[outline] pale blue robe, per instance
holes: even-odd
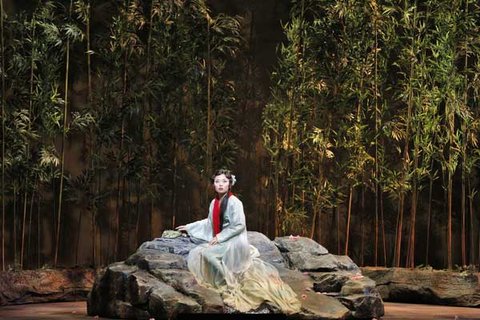
[[[290,287],[283,282],[274,266],[260,259],[258,250],[248,243],[245,216],[242,202],[234,195],[229,197],[227,208],[225,212],[222,231],[217,234],[218,244],[212,245],[208,244],[213,238],[213,212],[214,200],[210,203],[208,218],[185,225],[188,235],[208,242],[199,245],[190,251],[187,261],[189,270],[193,273],[199,283],[216,290],[221,293],[225,303],[240,311],[245,312],[258,307],[265,301],[271,301],[286,313],[295,313],[300,311],[300,305],[297,296]]]

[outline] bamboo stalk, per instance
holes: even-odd
[[[205,205],[208,205],[210,184],[209,183],[209,174],[211,174],[212,168],[211,169],[212,163],[212,108],[211,94],[212,88],[212,81],[211,40],[211,19],[207,12],[207,25],[207,62],[206,60],[207,68],[207,131],[205,167],[205,181],[206,185],[205,196]]]
[[[54,268],[57,268],[58,258],[59,244],[60,240],[62,208],[63,194],[64,175],[65,165],[65,152],[66,136],[68,113],[68,101],[69,79],[70,55],[70,38],[67,37],[66,48],[66,60],[65,83],[65,93],[63,119],[63,130],[61,150],[61,167],[60,184],[58,202],[57,230],[56,237],[55,247]],[[70,1],[69,15],[71,16],[72,12],[73,4],[73,0]]]
[[[140,183],[141,182],[137,181],[136,192],[137,196],[136,211],[136,218],[135,237],[135,248],[138,248],[138,239],[139,235],[140,217],[139,210],[140,204]]]
[[[374,36],[375,40],[374,49],[374,96],[375,118],[375,192],[375,238],[374,261],[374,265],[377,266],[378,264],[378,256],[379,220],[378,222],[379,216],[378,212],[379,210],[378,195],[379,190],[378,181],[379,177],[378,150],[378,128],[379,124],[378,95],[378,16],[377,3],[375,2],[374,13]]]
[[[348,210],[347,219],[346,236],[345,251],[345,255],[348,255],[349,237],[350,230],[351,212],[352,203],[353,191],[353,186],[351,186],[350,189],[349,197]]]
[[[454,130],[454,117],[453,110],[450,109],[448,118],[449,122],[448,126],[450,130],[449,131],[450,135],[449,139],[450,141],[448,160],[449,165],[448,174],[447,204],[448,208],[448,217],[447,236],[448,240],[447,253],[447,266],[450,271],[453,265],[452,264],[452,207],[453,185],[453,174],[450,168],[454,167],[453,166],[453,160],[452,149]]]
[[[127,242],[126,247],[127,255],[131,254],[130,253],[131,247],[131,240],[130,242],[131,234],[132,217],[131,202],[131,193],[130,178],[127,182],[127,186],[128,191],[127,198],[127,205],[128,203],[127,210],[128,221],[127,230],[127,238],[126,236]],[[129,154],[130,152],[131,146],[129,146]]]
[[[366,187],[362,186],[361,197],[361,257],[360,264],[363,268],[364,265],[365,237],[365,188]]]
[[[41,201],[40,192],[38,192],[37,199],[37,269],[39,269],[41,265],[40,258],[41,251],[42,245],[41,238],[42,240],[41,233],[41,226],[40,215]]]
[[[23,270],[24,261],[25,235],[26,224],[27,208],[27,199],[28,193],[29,192],[25,191],[24,196],[23,212],[22,227],[21,247],[20,260],[20,269]],[[26,190],[26,185],[25,188]]]
[[[124,112],[122,109],[121,136],[120,148],[119,152],[117,176],[117,193],[116,197],[115,218],[115,229],[114,252],[114,258],[116,262],[119,258],[120,227],[120,194],[122,189],[124,195],[125,189],[125,178],[122,172],[123,164],[123,155],[125,136],[125,119]],[[127,69],[128,57],[128,50],[129,49],[125,48],[123,66],[123,74],[122,107],[124,107],[125,102],[124,102],[127,91],[127,81],[128,73]],[[125,5],[128,11],[130,1],[126,0]],[[121,181],[123,181],[122,188],[120,188]],[[122,195],[122,201],[124,198]],[[122,206],[122,210],[125,208]],[[124,201],[121,202],[124,204]]]
[[[338,204],[336,207],[336,220],[337,238],[336,236],[337,244],[337,255],[340,255],[340,250],[341,252],[340,245],[340,208]]]
[[[28,264],[30,260],[31,262],[31,258],[33,255],[31,252],[30,247],[31,243],[32,225],[33,207],[35,191],[35,186],[34,189],[32,192],[30,205],[29,216],[29,226],[28,230],[29,234],[28,236],[27,255],[27,262]]]
[[[473,207],[474,194],[472,194],[472,190],[471,186],[470,175],[468,175],[467,181],[468,185],[469,201],[469,207],[470,229],[470,254],[469,261],[470,265],[474,265],[475,263],[475,253],[474,246],[475,248],[474,237],[474,205]]]
[[[408,89],[409,94],[408,99],[405,139],[402,164],[401,183],[399,201],[398,222],[395,252],[396,253],[395,262],[395,266],[399,268],[401,256],[401,248],[404,210],[405,192],[404,183],[405,185],[408,166],[409,150],[410,130],[413,108],[413,87],[412,82],[414,74],[414,66],[415,62],[414,59],[410,59],[410,71]],[[416,27],[417,13],[417,1],[415,1],[413,24]],[[411,47],[412,54],[415,51],[415,40],[412,34]]]
[[[17,218],[17,194],[16,185],[17,184],[13,183],[13,237],[14,257],[14,264],[15,270],[17,267],[17,222],[16,224]]]
[[[418,196],[417,183],[417,177],[414,176],[413,181],[412,191],[411,210],[411,218],[410,233],[408,254],[407,265],[412,269],[414,268],[415,258],[414,260],[415,254],[415,231],[416,223],[417,201]],[[413,172],[416,172],[418,167],[418,157],[419,159],[418,150],[418,130],[415,138],[414,159],[414,165]]]
[[[274,213],[274,236],[275,238],[279,236],[279,215],[280,203],[279,184],[280,156],[282,148],[280,147],[279,146],[278,135],[275,135],[275,146],[279,147],[279,151],[276,156],[275,163],[275,175],[274,179],[275,183],[275,194],[274,192],[275,200],[275,206],[273,211]],[[278,125],[277,130],[280,125],[278,122],[277,127]],[[282,204],[282,211],[283,209],[283,202]]]
[[[147,84],[150,78],[151,60],[151,46],[152,40],[153,18],[153,8],[156,1],[152,0],[151,2],[150,11],[149,27],[147,45],[147,55],[146,68],[145,83]],[[147,124],[144,131],[144,138],[143,140],[147,142],[148,148],[148,163],[150,164],[147,169],[147,179],[149,183],[152,183],[152,169],[151,169],[153,162],[153,152],[150,128]],[[149,237],[152,238],[152,224],[154,205],[154,197],[150,197],[149,214],[150,232]],[[151,105],[148,92],[145,98],[145,105],[144,109],[146,110],[147,114],[151,114]],[[138,227],[137,230],[137,236],[136,238],[138,242]]]
[[[466,239],[466,171],[465,164],[467,161],[467,147],[468,141],[466,124],[462,122],[463,135],[462,152],[464,159],[462,160],[461,175],[461,204],[462,226],[461,236],[462,256],[462,266],[467,266]],[[464,91],[464,105],[466,109],[468,102],[468,36],[466,33],[465,38],[465,45],[464,68],[465,72]],[[465,14],[468,15],[468,1],[465,1]]]
[[[83,209],[79,209],[79,213],[77,234],[77,238],[75,254],[75,267],[79,266],[78,265],[78,256],[80,244],[81,226],[83,213]]]
[[[86,41],[87,49],[86,53],[87,61],[87,102],[90,106],[93,100],[92,95],[92,85],[91,62],[91,49],[90,26],[90,14],[91,16],[90,0],[87,0],[87,4],[86,21]],[[97,223],[96,220],[97,219],[96,214],[97,207],[95,203],[92,207],[92,219],[91,223],[92,237],[92,265],[95,269],[96,265],[96,260],[97,250],[96,245],[97,241],[96,236],[97,231],[96,228]],[[95,147],[94,142],[94,135],[93,130],[94,129],[90,128],[90,144],[91,146],[90,155],[94,154],[93,148]],[[98,193],[95,191],[97,190],[94,185],[93,188],[94,199],[98,199]],[[92,158],[91,163],[92,167],[94,167],[94,161]]]
[[[98,220],[99,226],[98,225],[99,241],[99,246],[98,259],[100,263],[100,265],[104,265],[103,245],[104,240],[102,236],[102,230],[100,222],[100,220]],[[102,178],[101,171],[99,171],[98,176],[97,190],[97,194],[100,194],[101,188],[101,184]],[[101,144],[99,153],[101,158],[103,151],[103,147]]]
[[[4,13],[3,0],[0,0],[0,35],[1,65],[2,71],[1,78],[2,93],[1,98],[2,129],[2,157],[1,190],[2,212],[2,271],[5,271],[5,225],[6,221],[5,216],[6,211],[5,202],[5,115],[5,73],[3,70],[5,70],[5,61],[4,38]],[[14,237],[14,243],[16,240]]]
[[[433,190],[433,178],[434,177],[430,176],[429,187],[429,197],[427,213],[427,227],[426,252],[425,265],[428,265],[429,255],[429,251],[431,223],[432,204]],[[430,168],[430,172],[432,172],[433,168],[433,161],[432,159]]]
[[[384,267],[387,267],[387,257],[386,242],[386,238],[384,220],[383,196],[383,192],[380,188],[380,215],[382,231],[383,248],[384,260]]]
[[[31,116],[33,107],[33,97],[34,75],[35,47],[35,33],[36,27],[35,14],[34,12],[30,23],[32,32],[32,43],[30,59],[30,78],[29,83],[30,87],[29,92],[29,106],[28,119],[29,117],[28,131],[30,131]],[[25,176],[25,181],[24,186],[25,188],[24,193],[24,213],[22,229],[22,234],[21,257],[21,269],[23,269],[23,264],[25,235],[27,207],[28,187],[28,172]],[[26,150],[26,160],[28,163],[30,151],[30,144],[27,139]],[[33,191],[32,194],[33,197]]]

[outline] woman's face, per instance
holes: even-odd
[[[217,176],[214,178],[214,187],[216,192],[220,194],[224,194],[229,190],[229,186],[230,184],[229,179],[224,175],[226,174],[222,174]]]

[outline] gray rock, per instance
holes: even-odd
[[[186,237],[160,238],[145,243],[124,262],[119,262],[111,265],[99,273],[90,293],[87,306],[88,314],[108,317],[141,319],[151,317],[158,319],[175,319],[180,313],[239,313],[237,311],[224,305],[221,295],[215,291],[200,285],[188,270],[186,263],[187,254],[197,245],[192,242],[197,240]],[[322,246],[307,238],[278,238],[276,244],[262,234],[255,232],[248,232],[248,241],[259,250],[260,258],[274,265],[279,270],[281,278],[295,291],[303,306],[299,313],[287,317],[291,319],[334,319],[357,318],[372,315],[378,316],[382,314],[382,301],[371,279],[358,277],[358,268],[348,257],[331,255]],[[247,313],[279,313],[279,309],[268,300],[258,308]],[[309,270],[305,274],[297,270]]]
[[[350,272],[342,271],[337,272],[309,272],[309,274],[312,279],[314,283],[314,290],[318,292],[336,293],[340,293],[344,285],[354,274]]]
[[[134,272],[139,269],[135,266],[128,266],[121,262],[110,265],[98,275],[88,296],[87,305],[87,313],[93,316],[97,315],[102,316],[118,317],[117,306],[117,301],[125,301],[125,298],[127,278]]]
[[[381,298],[378,294],[357,294],[353,295],[345,296],[337,298],[351,311],[351,315],[355,318],[366,319],[379,318],[384,315],[384,307],[383,302]]]
[[[148,310],[152,317],[156,319],[175,319],[181,313],[199,313],[202,311],[202,307],[193,299],[180,293],[167,284],[160,282],[153,290],[150,295],[148,307]]]
[[[277,247],[273,241],[269,240],[266,236],[261,233],[257,232],[248,231],[247,234],[249,243],[258,249],[260,255],[260,259],[270,263],[277,267],[283,267],[283,268],[287,267],[286,261]]]
[[[128,302],[122,301],[117,301],[116,303],[116,307],[117,313],[119,318],[126,319],[149,319],[152,317],[151,316],[148,311],[134,307]]]
[[[202,307],[202,313],[222,313],[224,309],[224,304],[220,294],[210,289],[198,284],[194,276],[190,272],[183,270],[168,269],[168,270],[157,269],[155,271],[155,276],[161,279],[178,291],[195,299]]]
[[[383,299],[387,301],[404,302],[411,302],[469,307],[480,307],[480,287],[479,274],[464,272],[461,273],[450,271],[394,268],[370,268],[362,268],[363,273],[376,282],[377,288]]]
[[[6,271],[0,272],[0,306],[16,304],[41,303],[60,301],[71,301],[86,300],[95,280],[97,271],[93,269],[86,269],[76,268],[74,269],[46,269],[28,270]]]
[[[283,268],[279,268],[279,272],[280,276],[284,282],[288,284],[297,295],[297,298],[301,301],[302,309],[300,313],[292,316],[297,319],[344,319],[350,313],[349,309],[344,306],[336,299],[322,294],[318,294],[313,291],[313,282],[309,276],[295,271]]]
[[[134,306],[147,306],[151,291],[156,287],[159,286],[161,281],[159,280],[148,272],[144,270],[138,270],[130,275],[128,278],[127,283],[126,300],[130,302]]]
[[[352,271],[359,271],[358,266],[347,256],[342,256],[329,254],[327,249],[309,238],[303,237],[296,238],[290,237],[278,237],[273,240],[286,259],[291,269],[296,269],[304,271],[319,271],[326,272],[343,270]]]
[[[139,269],[149,270],[162,269],[187,269],[187,264],[185,259],[183,256],[169,253],[164,253],[161,255],[146,255],[142,257],[137,261],[137,265]]]
[[[363,277],[363,278],[356,280],[350,280],[346,281],[342,287],[341,290],[340,294],[344,296],[352,295],[357,294],[362,294],[367,295],[371,293],[379,293],[376,289],[376,282],[371,279],[367,277]]]
[[[175,238],[156,238],[152,241],[148,241],[142,244],[138,250],[148,249],[152,249],[156,250],[160,252],[164,252],[176,254],[184,256],[187,256],[191,249],[193,249],[197,245],[191,241],[191,238],[187,237],[179,237]]]
[[[346,256],[339,256],[331,254],[319,255],[317,256],[311,255],[304,251],[298,252],[291,252],[285,253],[285,257],[286,257],[289,263],[290,268],[294,269],[298,269],[302,271],[317,271],[328,272],[344,270],[349,271],[359,271],[358,267],[351,259]]]
[[[304,292],[308,299],[312,293],[321,294],[320,296],[331,299],[341,303],[349,310],[348,317],[359,318],[377,318],[383,316],[384,312],[382,299],[375,287],[375,282],[367,277],[361,275],[360,272],[343,271],[329,272],[305,272],[299,276],[300,273],[289,270],[287,273],[291,278],[296,279],[288,283],[285,270],[281,272],[282,277],[287,283],[291,284],[292,288],[300,284],[304,287]],[[324,311],[317,311],[314,312],[321,318],[327,318],[331,315],[329,310],[323,314]],[[312,287],[314,292],[311,291]]]
[[[293,238],[286,236],[282,237],[277,237],[273,240],[278,247],[281,252],[305,252],[311,255],[324,255],[329,253],[328,250],[313,240],[305,237]]]

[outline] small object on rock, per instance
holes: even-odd
[[[306,288],[305,289],[305,290],[310,292],[311,290],[312,289],[308,287]]]
[[[307,297],[307,295],[306,294],[302,294],[301,297],[304,301]]]
[[[350,280],[354,281],[364,278],[364,276],[359,272],[357,272],[355,276],[351,277],[350,276]]]
[[[308,275],[308,272],[303,272],[302,274],[304,275]]]
[[[175,238],[185,236],[187,235],[182,233],[183,232],[172,230],[165,230],[162,234],[161,238]]]
[[[295,236],[291,235],[289,237],[290,240],[294,240],[300,238],[300,236],[298,235]]]

